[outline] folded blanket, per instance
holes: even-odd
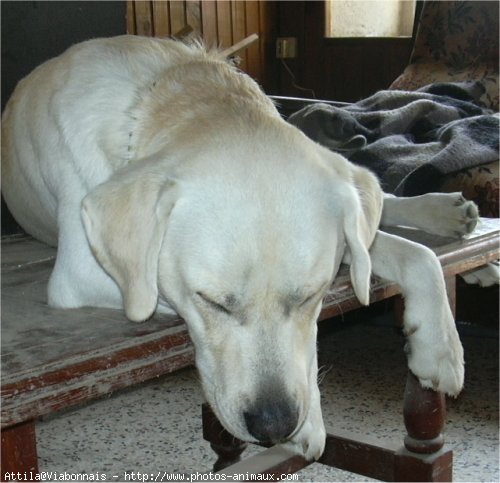
[[[339,107],[322,103],[311,104],[289,117],[288,121],[296,126],[312,139],[334,151],[339,152],[353,162],[368,168],[378,176],[384,191],[402,196],[412,196],[438,190],[446,175],[468,168],[498,160],[500,118],[490,110],[480,107],[476,103],[482,92],[480,83],[446,83],[432,84],[417,91],[381,91],[359,102]]]

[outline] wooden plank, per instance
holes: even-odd
[[[318,462],[344,470],[384,481],[394,481],[394,473],[396,461],[396,454],[399,449],[398,445],[390,444],[385,441],[367,437],[356,437],[346,432],[337,432],[334,434],[328,434],[324,453]]]
[[[423,457],[401,449],[395,445],[388,444],[384,441],[367,438],[358,438],[348,433],[334,434],[327,434],[325,450],[318,462],[325,465],[383,481],[449,481],[452,457],[451,451],[441,451],[435,454]],[[313,463],[307,461],[302,457],[291,452],[281,446],[274,446],[221,470],[215,474],[223,476],[226,481],[238,481],[232,479],[236,474],[239,481],[260,481],[259,475],[277,481],[284,475],[295,473]],[[445,475],[449,479],[439,479],[440,475]],[[404,479],[397,477],[404,475]]]
[[[310,465],[313,462],[308,462],[302,457],[281,446],[274,446],[265,450],[217,472],[216,475],[224,481],[256,481],[260,480],[259,475],[265,475],[267,481],[279,481],[283,474],[292,474]],[[241,478],[233,479],[235,475],[243,475]]]
[[[362,305],[354,294],[350,280],[343,286],[339,286],[335,283],[328,292],[325,298],[321,312],[319,316],[319,321],[325,320],[345,313],[363,307]],[[390,298],[401,293],[399,285],[374,278],[372,280],[373,285],[370,291],[370,304]],[[339,297],[336,296],[338,292]],[[378,282],[373,281],[378,280]]]
[[[135,2],[135,5],[136,31],[137,35],[153,36],[152,2],[143,0],[139,0]]]
[[[73,367],[67,367],[56,373],[51,373],[48,378],[59,381],[50,384],[43,375],[37,379],[28,380],[32,383],[37,383],[38,387],[32,388],[23,384],[19,389],[13,384],[2,387],[1,395],[2,399],[1,418],[2,428],[11,426],[16,423],[32,419],[87,402],[117,390],[123,389],[159,376],[171,373],[192,365],[194,361],[194,351],[190,345],[168,349],[170,341],[166,338],[155,345],[142,345],[138,348],[145,350],[144,354],[138,354],[134,352],[127,354],[118,354],[117,357],[126,359],[111,368],[107,368],[108,360],[111,365],[115,364],[115,357],[111,354],[105,361],[87,361],[88,371],[73,377],[72,373]]]
[[[246,12],[245,3],[237,0],[231,0],[231,18],[233,33],[233,43],[239,42],[239,41],[244,39],[247,35],[246,24]]]
[[[34,476],[38,471],[35,425],[33,420],[1,431],[1,481],[11,481],[15,478],[7,478],[5,473],[8,473],[21,471],[26,474],[33,473]]]
[[[203,438],[209,442],[219,458],[216,465],[221,468],[217,470],[219,474],[229,478],[235,475],[245,475],[244,477],[238,476],[239,481],[259,481],[258,475],[271,475],[276,482],[283,474],[293,473],[311,464],[301,456],[294,453],[280,445],[273,446],[253,456],[242,461],[238,461],[243,442],[235,438],[224,429],[208,404],[203,404],[202,409],[203,431]],[[326,437],[325,451],[318,462],[330,466],[389,481],[393,481],[396,460],[396,456],[400,450],[400,445],[389,444],[379,439],[364,437],[361,440],[347,432],[337,432],[334,434],[328,433]],[[236,450],[233,455],[232,447]]]
[[[56,252],[56,247],[51,247],[36,240],[27,235],[21,235],[19,236],[2,238],[1,247],[2,245],[2,259],[1,268],[2,274],[14,271],[24,270],[26,267],[47,261],[55,262]]]
[[[446,238],[430,235],[422,231],[401,227],[390,227],[386,231],[422,244],[432,249],[438,257],[443,268],[444,275],[448,277],[457,274],[479,267],[500,258],[500,219],[488,218],[481,218],[478,225],[472,234],[466,236],[462,239],[456,239]]]
[[[260,6],[260,1],[246,1],[245,4],[246,11],[245,15],[246,23],[246,29],[247,35],[255,33],[259,34],[260,22],[259,18]],[[260,48],[258,43],[255,43],[247,49],[247,73],[256,80],[260,80],[262,75],[260,53]]]
[[[233,40],[233,44],[237,43],[247,37],[246,28],[246,14],[245,3],[244,1],[232,0],[232,22]],[[242,70],[246,72],[247,68],[247,53],[246,48],[237,55],[241,59],[239,67]]]
[[[275,2],[261,2],[259,5],[260,10],[259,19],[260,24],[259,29],[259,42],[261,69],[261,76],[259,80],[265,91],[269,94],[276,91],[278,84],[278,76],[276,58],[276,48],[275,44],[277,36],[277,6]]]
[[[214,0],[204,0],[201,2],[202,24],[202,32],[203,38],[206,44],[209,48],[218,47],[217,16],[217,2]]]
[[[167,37],[172,34],[170,18],[170,2],[166,1],[153,1],[152,6],[153,11],[152,12],[153,19],[154,33],[155,37]]]
[[[251,35],[240,41],[234,44],[230,47],[222,51],[222,54],[228,58],[234,55],[238,55],[238,53],[243,52],[251,45],[255,42],[257,42],[259,38],[257,34],[251,34]]]
[[[135,5],[135,1],[133,0],[127,0],[127,9],[126,13],[127,31],[128,34],[132,35],[136,34],[136,26]]]
[[[93,340],[86,339],[80,344],[59,338],[52,340],[51,334],[36,334],[47,345],[55,347],[65,345],[71,354],[59,353],[59,357],[46,356],[46,362],[33,362],[25,357],[18,366],[10,360],[2,364],[3,372],[1,392],[2,404],[1,410],[2,428],[81,403],[119,389],[125,388],[152,378],[175,371],[193,364],[194,352],[184,323],[164,330],[159,330],[141,335],[139,331],[135,337],[125,336],[108,341],[101,334]],[[18,343],[14,348],[23,351]],[[47,346],[43,353],[51,352]],[[89,318],[88,322],[93,323],[95,319]],[[2,353],[2,359],[7,358],[6,354]],[[64,332],[64,325],[59,329]],[[70,324],[69,331],[74,329]]]
[[[165,357],[182,352],[191,344],[184,323],[180,325],[134,337],[116,337],[111,339],[108,344],[100,342],[101,335],[87,341],[87,346],[83,344],[77,344],[74,340],[63,337],[59,337],[53,340],[50,333],[40,332],[36,334],[41,341],[38,346],[48,351],[58,344],[66,344],[69,348],[73,347],[74,351],[61,350],[55,355],[46,355],[41,358],[36,356],[32,358],[18,357],[19,364],[12,364],[10,360],[3,364],[2,390],[8,391],[11,387],[17,390],[37,389],[46,385],[56,384],[59,380],[59,375],[65,372],[76,378],[80,377],[91,372],[93,368],[100,369],[113,370],[130,361],[133,357],[144,358],[141,364],[145,363],[145,359],[150,356],[154,357],[157,352],[165,351]],[[29,344],[16,343],[15,348],[20,352],[30,348]],[[38,348],[33,347],[33,352]],[[63,325],[61,332],[65,329]]]
[[[181,0],[169,0],[170,10],[171,34],[175,35],[183,29],[186,25],[186,19],[185,2]]]
[[[403,448],[396,454],[394,477],[393,481],[411,481],[420,482],[424,481],[435,482],[448,482],[453,481],[453,455],[452,451],[443,449],[436,453],[428,455],[418,455]]]
[[[201,0],[186,0],[186,20],[187,24],[193,28],[194,35],[201,38],[202,34],[201,11]]]
[[[217,22],[218,40],[219,44],[222,48],[226,48],[230,47],[233,43],[231,11],[231,6],[232,6],[230,1],[219,1],[217,4]]]
[[[2,295],[2,386],[29,378],[35,378],[49,372],[57,371],[86,359],[98,358],[145,343],[152,343],[165,337],[173,337],[185,330],[182,319],[165,320],[160,316],[143,324],[135,324],[126,320],[122,311],[90,308],[58,310],[48,307],[45,302],[27,300],[31,295],[28,290],[25,298]],[[37,287],[46,288],[46,283],[37,283]]]

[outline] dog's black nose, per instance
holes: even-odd
[[[250,434],[260,442],[267,442],[276,443],[284,440],[293,433],[297,426],[299,417],[298,409],[294,403],[285,399],[277,400],[270,397],[260,398],[243,413],[247,428]]]

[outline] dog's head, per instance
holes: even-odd
[[[159,297],[165,299],[186,321],[195,347],[197,364],[208,400],[227,429],[242,440],[279,441],[290,437],[300,428],[308,412],[312,385],[317,384],[316,323],[322,300],[343,259],[350,263],[353,286],[360,300],[368,304],[370,269],[369,249],[380,217],[382,198],[377,182],[366,172],[350,165],[346,160],[319,147],[293,128],[280,126],[279,135],[267,133],[243,143],[227,139],[223,146],[207,147],[165,174],[165,162],[157,156],[115,175],[111,180],[98,187],[84,200],[82,212],[87,235],[95,256],[120,287],[127,316],[134,321],[146,320],[154,311]]]

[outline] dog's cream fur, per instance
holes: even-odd
[[[276,440],[289,439],[289,443],[308,458],[318,458],[323,451],[325,438],[317,383],[316,322],[322,299],[343,261],[350,264],[354,290],[362,303],[368,304],[371,264],[376,274],[400,283],[406,297],[405,327],[409,344],[409,366],[423,384],[456,396],[463,384],[463,353],[448,303],[440,265],[431,250],[377,230],[380,224],[411,224],[435,233],[461,235],[473,228],[478,210],[459,195],[432,194],[412,199],[385,198],[373,175],[314,143],[281,119],[272,103],[251,79],[228,65],[218,53],[166,40],[126,36],[81,43],[41,66],[19,84],[4,113],[2,131],[2,189],[10,210],[28,233],[58,248],[57,261],[49,283],[48,298],[51,306],[69,308],[88,305],[121,308],[132,321],[145,321],[156,311],[177,311],[186,321],[196,349],[197,364],[208,400],[227,429],[241,439],[256,440],[262,434]]]

